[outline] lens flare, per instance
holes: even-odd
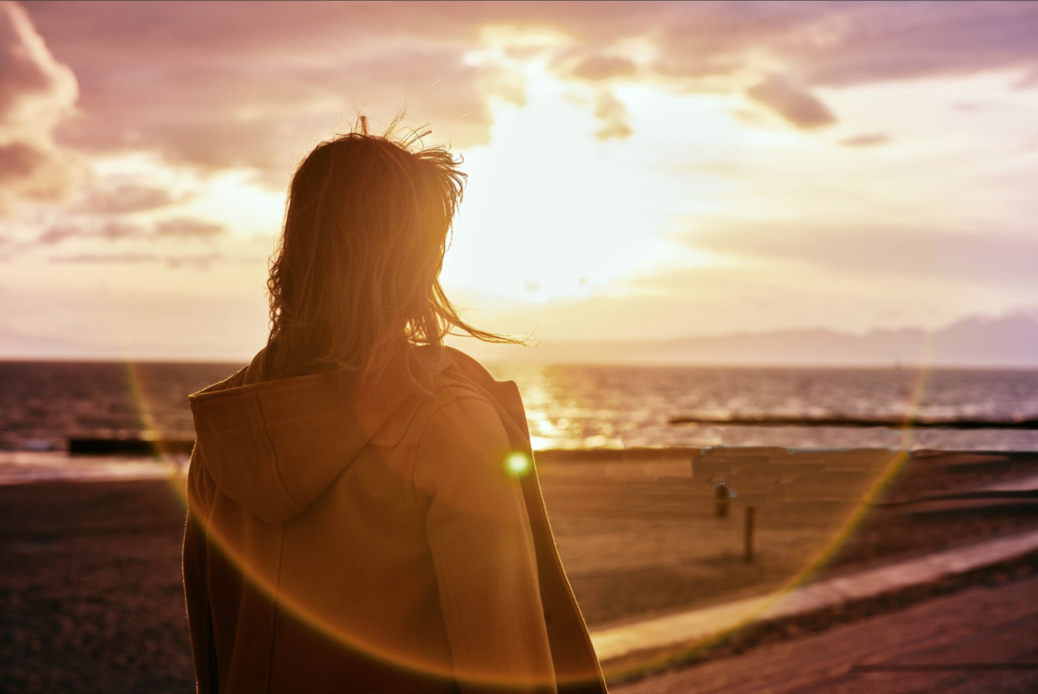
[[[520,451],[515,451],[508,455],[505,460],[505,469],[511,476],[519,478],[524,477],[530,472],[532,467],[531,462],[527,455]]]
[[[677,662],[720,642],[758,621],[772,605],[782,600],[785,595],[806,583],[835,556],[866,517],[874,501],[900,473],[918,444],[913,423],[919,417],[932,374],[930,360],[923,360],[911,386],[898,450],[893,450],[889,464],[877,473],[872,485],[861,500],[838,522],[829,540],[795,575],[758,605],[711,636],[687,645],[683,648],[633,663],[618,664],[608,668],[608,675],[614,677],[632,676],[671,662]],[[373,643],[367,635],[355,633],[323,615],[299,596],[287,594],[254,567],[241,551],[225,538],[217,525],[209,524],[208,531],[214,546],[236,566],[246,578],[272,598],[277,598],[284,608],[330,638],[402,670],[424,674],[432,678],[458,678],[499,686],[518,683],[498,681],[473,673],[453,672],[442,663],[427,661],[411,653],[401,653],[386,645]],[[158,434],[160,427],[147,399],[144,376],[138,364],[127,361],[124,365],[142,430]],[[533,473],[533,461],[523,451],[511,451],[502,460],[503,469],[510,477],[521,478]],[[186,472],[177,468],[168,480],[186,508],[193,505],[185,490]],[[170,459],[173,452],[166,450],[160,435],[154,442],[155,457]],[[196,513],[204,517],[204,509],[194,508]]]

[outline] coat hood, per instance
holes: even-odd
[[[204,464],[222,492],[269,524],[281,523],[301,512],[352,463],[374,434],[409,397],[421,392],[417,383],[406,377],[403,370],[393,370],[375,379],[360,380],[344,372],[332,372],[266,381],[264,349],[245,367],[227,379],[189,396],[196,434],[196,444],[191,464]],[[415,371],[431,379],[446,366],[446,359],[443,365],[433,367],[422,362]]]

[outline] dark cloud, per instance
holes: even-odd
[[[572,70],[572,74],[580,78],[596,81],[631,75],[637,70],[633,62],[623,57],[604,55],[594,55],[581,60]]]
[[[70,146],[97,151],[150,149],[173,161],[215,170],[231,167],[258,168],[263,181],[282,189],[291,171],[314,142],[314,134],[348,128],[358,111],[367,113],[372,123],[388,123],[404,108],[433,129],[438,140],[461,146],[487,142],[490,115],[478,88],[483,70],[465,63],[464,54],[474,46],[471,40],[448,40],[456,31],[430,8],[328,3],[263,5],[245,19],[236,5],[216,3],[181,11],[162,3],[82,6],[70,4],[33,8],[34,17],[57,54],[72,62],[81,83],[81,116],[63,126],[59,138]]]
[[[828,23],[834,38],[826,42],[811,41],[807,35],[785,44],[783,53],[789,59],[798,63],[807,79],[814,84],[836,86],[930,77],[972,74],[987,70],[1012,68],[1033,70],[1038,64],[1038,4],[1031,2],[928,2],[912,3],[890,2],[886,3],[865,3],[834,16]]]
[[[48,159],[47,155],[38,148],[23,142],[12,142],[14,143],[0,145],[0,184],[5,184],[9,182],[27,178],[33,176]]]
[[[223,233],[226,229],[221,225],[190,218],[175,218],[161,221],[155,225],[155,234],[160,237],[211,239]]]
[[[413,117],[428,121],[440,139],[466,145],[487,142],[490,115],[478,91],[478,69],[462,64],[460,52],[429,50],[328,61],[318,66],[309,63],[261,68],[249,60],[223,65],[184,65],[179,62],[154,66],[155,77],[117,81],[84,79],[83,117],[67,123],[59,134],[69,145],[92,150],[150,149],[161,152],[168,160],[214,170],[232,167],[249,167],[280,174],[275,187],[281,188],[317,133],[348,129],[357,113],[366,113],[372,123],[388,123],[404,108],[421,113]],[[117,118],[103,117],[118,110]]]
[[[83,213],[107,215],[131,213],[159,209],[170,205],[178,201],[168,190],[144,185],[122,185],[114,188],[95,191],[88,195],[82,202],[75,206],[74,211]]]
[[[870,133],[846,138],[839,141],[839,144],[846,147],[871,147],[883,145],[890,142],[890,137],[884,133]]]
[[[558,53],[582,59],[553,61],[560,73],[590,80],[622,76],[664,80],[690,90],[718,76],[755,74],[764,63],[782,77],[767,78],[754,89],[755,96],[795,125],[814,128],[835,120],[809,88],[1005,69],[1038,70],[1038,3],[762,2],[716,3],[259,3],[247,7],[234,3],[51,3],[28,6],[38,29],[57,58],[74,68],[81,89],[80,115],[61,128],[58,141],[90,150],[150,149],[175,161],[212,169],[243,165],[260,170],[262,179],[280,188],[317,133],[349,123],[358,109],[387,122],[407,104],[420,120],[429,120],[438,139],[462,148],[488,141],[490,122],[484,90],[494,81],[495,68],[475,66],[466,58],[487,26],[552,27],[571,39]],[[627,41],[649,41],[659,57],[639,71],[615,52]],[[10,81],[22,93],[38,92],[44,78],[29,65]]]
[[[770,108],[796,127],[807,129],[817,128],[833,124],[836,120],[830,110],[818,99],[809,93],[794,87],[778,76],[770,75],[763,81],[747,90],[747,95],[762,104]]]

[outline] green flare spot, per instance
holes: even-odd
[[[525,477],[532,469],[531,461],[525,453],[517,451],[509,454],[505,460],[505,468],[508,473],[515,477]]]

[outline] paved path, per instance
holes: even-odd
[[[979,587],[920,603],[905,610],[863,620],[790,641],[760,647],[746,654],[652,677],[624,686],[612,686],[611,691],[624,694],[786,694],[818,692],[845,694],[880,692],[899,694],[990,692],[995,694],[1030,693],[1038,690],[1038,575],[993,587]]]
[[[849,575],[812,583],[792,591],[778,599],[772,596],[764,596],[736,601],[708,608],[668,616],[592,633],[592,639],[599,657],[608,673],[610,661],[641,650],[663,648],[694,642],[730,629],[749,619],[771,620],[807,614],[857,600],[872,598],[969,572],[986,566],[1015,558],[1038,550],[1038,531],[1031,531],[941,552]]]

